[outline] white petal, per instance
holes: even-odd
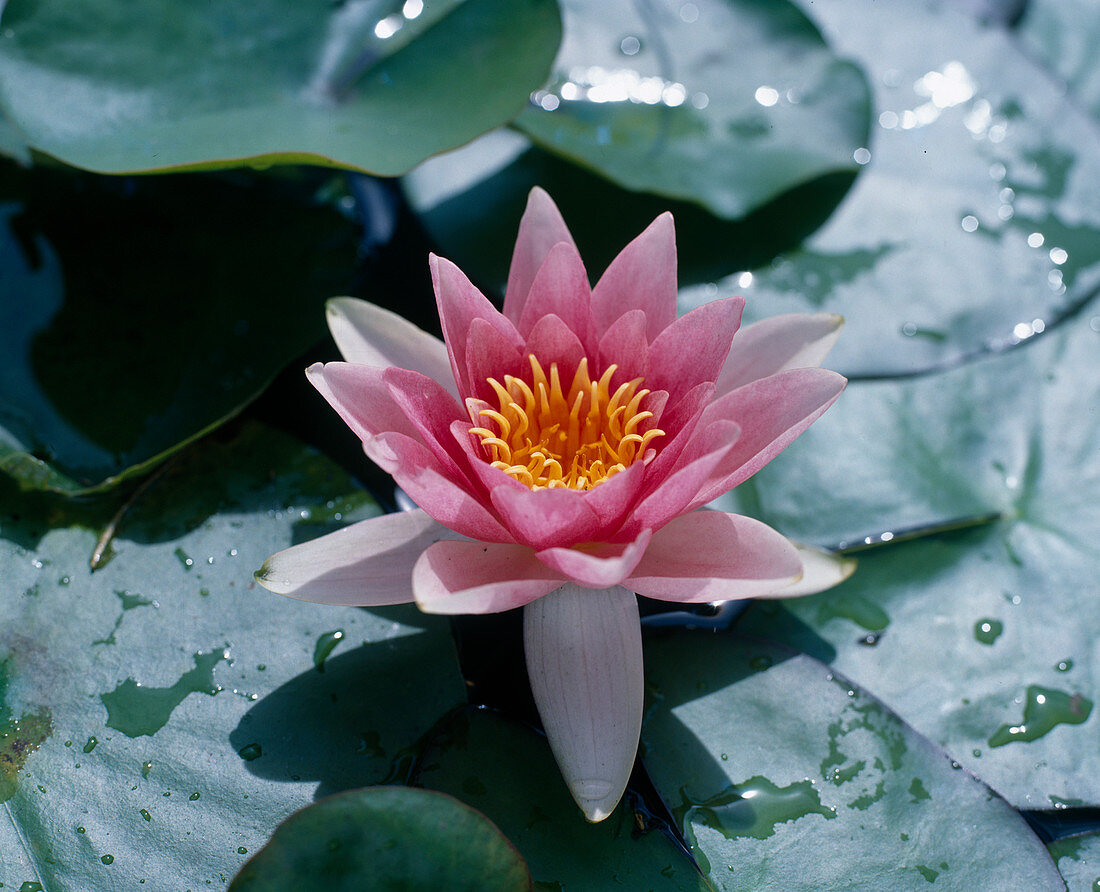
[[[640,732],[643,702],[642,648],[636,595],[620,586],[599,590],[586,589],[569,583],[524,607],[524,638],[527,667],[532,691],[554,755],[571,794],[589,822],[599,822],[609,816],[622,797],[635,760]]]
[[[345,359],[349,362],[386,368],[392,366],[419,371],[439,382],[453,395],[457,396],[457,389],[444,342],[419,328],[399,315],[363,300],[347,297],[330,299],[326,305],[328,323],[332,336]]]
[[[790,369],[820,367],[837,340],[844,321],[842,316],[826,313],[814,314],[792,314],[770,317],[741,328],[735,336],[727,358],[716,383],[718,397],[750,382]]]
[[[798,581],[771,593],[756,596],[763,598],[782,598],[804,596],[824,591],[838,585],[854,573],[858,562],[855,558],[800,543],[793,543],[803,564],[803,576]]]
[[[300,600],[346,606],[377,606],[412,602],[412,568],[423,551],[437,540],[462,538],[418,510],[384,515],[351,525],[335,532],[281,551],[269,558],[255,576],[256,580],[270,591]]]

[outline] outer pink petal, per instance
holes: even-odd
[[[666,212],[657,217],[650,226],[624,248],[607,269],[593,290],[592,311],[598,333],[602,334],[624,313],[634,309],[641,309],[647,316],[646,338],[651,342],[676,319],[677,269],[674,222],[671,214]]]
[[[551,248],[559,242],[573,243],[572,237],[552,199],[542,188],[535,187],[530,192],[526,209],[521,221],[511,263],[504,303],[504,315],[518,326],[533,280]]]
[[[392,476],[413,501],[441,524],[471,538],[492,542],[514,542],[515,539],[483,504],[464,487],[447,476],[432,453],[424,446],[412,438],[395,433],[387,433],[374,438],[364,446],[367,455]]]
[[[535,554],[539,561],[557,571],[570,580],[586,588],[601,589],[620,584],[634,569],[642,558],[653,532],[649,530],[643,530],[633,542],[618,545],[607,543],[578,548],[554,548],[541,551]]]
[[[691,504],[691,508],[703,505],[742,482],[764,466],[816,420],[837,399],[847,382],[844,377],[832,371],[820,369],[788,370],[745,385],[716,400],[704,412],[699,425],[721,418],[733,420],[741,427],[741,436],[735,447],[723,460]]]
[[[452,369],[461,398],[472,395],[473,391],[468,376],[465,355],[469,330],[473,319],[482,318],[519,349],[523,342],[512,323],[497,311],[457,266],[445,259],[430,254],[429,261],[444,336],[450,355]]]
[[[457,536],[421,510],[384,515],[351,525],[335,532],[281,551],[269,558],[256,574],[256,580],[270,591],[300,600],[329,604],[353,606],[376,606],[411,602],[413,566],[425,549],[436,542]]]
[[[650,492],[678,466],[680,455],[696,434],[699,420],[713,396],[714,386],[709,381],[697,385],[674,404],[663,409],[656,425],[666,432],[666,437],[657,438],[655,444],[660,451],[648,467],[645,491]]]
[[[383,380],[385,370],[377,367],[338,362],[315,363],[306,370],[308,379],[363,442],[382,432],[393,431],[418,439],[420,435],[416,428],[393,399]]]
[[[802,562],[794,546],[781,535],[761,522],[742,516],[702,510],[676,518],[655,534],[643,558],[624,584],[645,596],[663,600],[695,603],[767,595],[797,581],[802,573]]]
[[[793,314],[771,317],[743,327],[736,334],[728,357],[718,377],[717,392],[721,395],[748,383],[789,369],[819,367],[837,340],[844,318],[834,314]]]
[[[445,344],[433,335],[423,331],[401,316],[363,300],[348,297],[330,299],[326,304],[328,325],[336,343],[346,361],[384,368],[392,366],[418,371],[439,382],[453,395],[458,395]]]
[[[555,314],[588,346],[587,334],[590,327],[590,310],[591,294],[586,271],[579,254],[571,242],[561,242],[551,248],[531,285],[517,329],[522,336],[527,336],[541,317]]]
[[[417,603],[424,612],[446,614],[493,613],[520,607],[560,587],[564,581],[560,574],[539,562],[531,549],[521,545],[493,544],[481,542],[441,541],[427,548],[416,563],[412,575],[412,585]]]
[[[623,541],[623,537],[636,535],[640,529],[649,528],[658,530],[675,517],[685,512],[705,481],[709,479],[725,456],[734,448],[738,437],[737,425],[729,421],[712,423],[691,445],[691,452],[685,451],[684,462],[637,505],[620,532],[615,537],[615,541]]]
[[[666,390],[675,398],[700,382],[714,382],[728,355],[732,339],[739,325],[744,303],[743,298],[733,297],[714,301],[703,305],[678,318],[659,335],[651,345],[646,387]]]
[[[537,550],[555,547],[566,547],[595,539],[601,526],[597,515],[586,503],[579,491],[564,489],[547,489],[536,491],[521,486],[501,485],[490,492],[492,502],[504,524],[517,540]]]

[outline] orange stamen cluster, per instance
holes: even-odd
[[[548,376],[536,357],[531,353],[532,383],[511,375],[505,375],[503,384],[493,378],[487,379],[498,399],[498,409],[484,408],[476,414],[489,420],[486,426],[472,426],[470,432],[480,437],[491,464],[533,489],[552,488],[590,489],[644,457],[650,441],[665,434],[657,428],[642,429],[654,413],[639,408],[650,391],[641,387],[642,377],[620,385],[613,393],[609,385],[618,367],[611,364],[595,382],[589,376],[587,357],[582,359],[567,390],[562,387],[557,363],[551,363]]]

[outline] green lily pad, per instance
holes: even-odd
[[[1064,80],[1072,98],[1095,118],[1100,119],[1100,8],[1087,0],[1028,0],[1023,18],[1017,27],[1017,33],[1024,48],[1056,73]]]
[[[295,890],[320,887],[334,892],[362,890],[368,876],[371,888],[429,892],[445,888],[457,892],[523,892],[531,889],[531,880],[520,854],[486,817],[447,795],[402,787],[376,787],[345,792],[325,799],[293,815],[277,828],[270,842],[250,860],[230,886],[233,892]]]
[[[909,523],[942,523],[960,515],[995,511],[999,519],[968,530],[902,544],[881,544],[861,555],[858,573],[832,592],[778,605],[756,605],[743,620],[746,632],[777,637],[832,660],[837,669],[872,688],[890,707],[1020,808],[1050,808],[1065,798],[1100,805],[1100,764],[1092,706],[1100,697],[1094,631],[1100,623],[1096,592],[1100,506],[1095,494],[1100,486],[1100,381],[1095,373],[1100,347],[1100,319],[1094,306],[1032,345],[960,369],[908,382],[855,383],[826,417],[753,482],[758,512],[788,533],[817,541],[870,533],[879,544]]]
[[[1092,833],[1056,841],[1047,845],[1067,885],[1068,892],[1096,892],[1100,887],[1100,833]]]
[[[414,781],[428,788],[448,793],[489,816],[522,853],[540,890],[570,889],[579,892],[596,892],[617,886],[661,892],[701,892],[711,888],[688,857],[655,827],[638,836],[635,814],[624,801],[604,823],[588,825],[568,794],[545,739],[527,727],[490,711],[470,709],[457,714],[426,751]]]
[[[513,118],[545,78],[560,39],[560,14],[553,0],[437,0],[380,3],[267,2],[229,8],[174,4],[171,0],[144,0],[123,10],[100,0],[80,0],[60,6],[39,0],[13,0],[5,5],[0,23],[0,105],[35,148],[75,166],[111,173],[296,163],[342,166],[387,175],[403,173],[427,156],[459,145]]]
[[[1031,890],[1061,890],[1062,881],[1042,844],[1014,810],[873,698],[811,658],[721,634],[681,632],[648,642],[646,656],[652,699],[643,728],[644,757],[657,786],[671,806],[697,859],[718,889],[921,890],[939,879],[952,889],[1025,888]]]
[[[204,175],[152,180],[112,180],[64,171],[21,171],[9,165],[0,170],[0,261],[5,271],[0,293],[0,453],[0,467],[25,486],[75,494],[109,486],[148,468],[233,415],[261,392],[283,365],[323,336],[323,300],[346,288],[355,266],[355,229],[342,215],[311,198],[309,188],[250,175],[232,181]]]
[[[382,782],[400,772],[405,753],[445,712],[466,700],[446,621],[424,616],[411,606],[376,611],[320,606],[274,596],[252,583],[252,573],[271,552],[378,512],[373,500],[332,463],[270,428],[248,425],[218,442],[205,441],[187,452],[130,507],[118,524],[110,561],[92,574],[87,565],[99,532],[116,510],[113,500],[79,501],[4,488],[0,501],[0,563],[5,569],[5,597],[0,604],[0,816],[0,882],[13,889],[26,880],[54,888],[223,888],[279,822],[320,795]],[[343,633],[318,672],[314,652],[337,629]]]
[[[870,113],[868,85],[861,71],[828,48],[813,24],[793,4],[780,0],[765,4],[743,0],[703,0],[673,9],[639,5],[623,0],[595,4],[569,0],[563,3],[565,34],[550,82],[514,125],[541,146],[593,170],[625,188],[698,204],[722,218],[737,219],[794,187],[830,173],[856,170],[853,152],[866,143]]]
[[[860,0],[820,0],[805,6],[836,50],[862,63],[874,86],[877,120],[862,156],[866,167],[837,213],[801,247],[762,267],[739,273],[713,286],[682,292],[683,310],[729,292],[746,296],[748,320],[783,312],[826,311],[844,314],[849,325],[831,360],[835,368],[849,375],[870,376],[910,373],[951,364],[1025,340],[1081,305],[1100,285],[1100,213],[1095,186],[1100,179],[1100,126],[1067,97],[1057,79],[1025,55],[1008,30],[982,26],[951,3],[894,4]]]

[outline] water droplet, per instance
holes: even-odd
[[[201,798],[201,794],[198,792],[194,792],[188,797],[190,801],[196,801]]]
[[[243,846],[239,846],[237,849],[237,853],[241,855],[247,854],[248,850],[247,848]]]
[[[1014,742],[1027,742],[1041,737],[1060,724],[1081,724],[1089,717],[1093,703],[1081,695],[1032,685],[1027,690],[1022,723],[1014,725],[1004,725],[993,734],[988,742],[992,748]]]
[[[114,856],[110,854],[104,854],[100,859],[103,864],[108,865],[112,864],[114,861]]]
[[[1044,243],[1045,239],[1043,234],[1039,232],[1032,232],[1027,239],[1027,244],[1032,248],[1040,248]]]
[[[779,96],[779,92],[774,87],[766,86],[759,86],[754,93],[754,98],[761,106],[768,107],[772,107],[778,102]]]
[[[184,552],[182,548],[177,547],[174,552],[175,555],[185,569],[189,570],[193,567],[194,563],[193,559]]]
[[[1003,623],[995,619],[989,618],[982,618],[974,625],[974,637],[980,642],[986,645],[992,645],[1003,632]]]
[[[622,54],[628,56],[634,56],[641,50],[641,42],[636,36],[630,35],[623,38],[620,43],[619,49]]]
[[[85,827],[79,825],[76,829],[78,833],[84,834],[86,831]]]
[[[238,752],[239,756],[246,761],[252,761],[262,756],[262,748],[260,744],[255,742],[244,745]]]
[[[1007,173],[1007,168],[1003,163],[995,162],[989,167],[989,174],[992,180],[999,182],[1004,179]]]
[[[146,809],[142,807],[139,812],[143,819],[147,822],[151,822],[151,816],[150,812]]]
[[[982,754],[981,750],[977,748],[972,750],[972,756],[976,758],[980,758]]]
[[[882,112],[879,117],[879,123],[882,128],[887,130],[894,129],[898,126],[899,118],[896,112],[887,110]]]
[[[699,16],[699,9],[695,4],[690,2],[684,4],[680,9],[679,14],[682,21],[689,24],[696,22]]]
[[[693,107],[699,110],[705,109],[709,104],[709,97],[707,93],[701,91],[693,94],[691,100]]]
[[[146,761],[142,763],[141,770],[141,774],[143,779],[147,779],[151,770],[153,766],[153,761]]]
[[[1065,263],[1068,258],[1068,253],[1064,248],[1056,247],[1049,250],[1049,254],[1050,260],[1057,265],[1061,265]]]
[[[961,226],[964,231],[969,232],[973,232],[977,230],[979,226],[979,220],[973,215],[965,215],[961,221]]]
[[[1058,662],[1055,666],[1056,670],[1060,672],[1066,672],[1072,669],[1074,664],[1072,659],[1067,658]]]
[[[716,830],[729,839],[750,837],[763,840],[775,835],[777,825],[797,820],[808,815],[819,815],[828,820],[836,817],[835,809],[822,805],[817,791],[810,780],[803,780],[781,788],[762,776],[755,776],[702,801],[689,798],[686,787],[681,789],[681,804],[672,810],[681,827],[689,827],[693,823],[702,824]]]
[[[876,646],[882,636],[882,632],[871,632],[857,639],[859,644],[867,646]]]
[[[335,648],[345,638],[345,632],[341,628],[333,631],[322,634],[317,640],[315,647],[313,658],[314,665],[319,672],[323,672],[325,661]]]
[[[91,753],[94,750],[98,743],[97,738],[91,735],[88,739],[82,750],[85,754]]]

